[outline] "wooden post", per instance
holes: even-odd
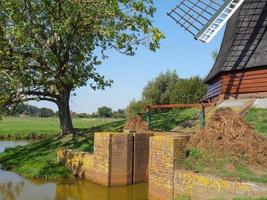
[[[201,110],[199,116],[200,124],[200,128],[204,128],[205,126],[205,107],[202,101],[201,106]]]
[[[148,127],[150,127],[151,121],[151,110],[149,105],[146,109],[146,120],[148,124]]]

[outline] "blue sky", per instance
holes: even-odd
[[[77,112],[84,112],[88,113],[95,112],[99,106],[108,106],[115,110],[119,108],[125,108],[131,99],[140,99],[143,87],[147,84],[148,81],[156,77],[161,72],[168,70],[176,70],[179,76],[183,78],[198,75],[202,77],[205,77],[213,65],[213,61],[210,53],[215,49],[219,50],[223,34],[223,30],[208,44],[204,44],[193,39],[191,35],[183,30],[169,17],[165,14],[179,2],[179,0],[155,0],[157,11],[154,19],[154,23],[165,35],[167,38],[161,41],[161,48],[155,53],[151,52],[147,49],[140,47],[135,56],[131,57],[119,54],[118,52],[112,51],[108,54],[109,58],[104,61],[102,65],[98,67],[99,72],[114,81],[112,87],[102,91],[93,91],[88,87],[84,87],[76,90],[77,96],[71,97],[70,104],[71,110]],[[40,107],[45,106],[57,111],[57,107],[54,104],[47,102],[31,102],[31,104],[36,105]]]

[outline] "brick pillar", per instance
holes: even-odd
[[[95,133],[94,138],[94,155],[93,166],[95,173],[96,174],[92,174],[91,180],[96,183],[101,184],[99,185],[109,186],[110,165],[110,160],[109,158],[110,154],[111,138],[111,134],[109,133]]]
[[[186,156],[185,148],[189,138],[188,136],[163,135],[161,136],[155,136],[150,138],[149,157],[149,199],[169,200],[173,200],[174,190],[174,171],[180,167],[182,163]]]
[[[133,144],[133,134],[113,133],[96,133],[94,138],[94,158],[93,165],[95,173],[92,175],[91,180],[99,184],[107,186],[114,186],[127,185],[132,183],[132,158],[133,152],[132,154]]]
[[[115,133],[117,134],[111,134],[110,165],[110,185],[108,186],[114,186],[127,185],[132,184],[132,175],[133,167],[132,169],[133,143],[133,135],[131,134],[121,134]]]
[[[144,133],[135,133],[134,136],[134,140],[133,165],[133,183],[135,183],[144,182],[148,180],[148,169],[149,151],[149,137],[152,135],[148,133],[142,134]]]

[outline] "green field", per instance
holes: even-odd
[[[0,139],[38,139],[47,138],[58,134],[60,130],[59,129],[59,118],[49,118],[27,117],[4,117],[3,120],[0,120]],[[152,116],[152,120],[151,129],[159,131],[168,131],[174,128],[179,124],[185,121],[190,119],[198,113],[195,109],[185,109],[183,110],[173,110],[166,113],[156,114]],[[111,124],[114,122],[124,122],[118,124],[118,130],[122,130],[123,125],[122,124],[126,121],[123,119],[101,118],[73,118],[73,124],[76,129],[80,129],[84,130],[103,125]],[[107,126],[106,129],[110,131],[110,127]]]
[[[0,120],[0,139],[35,139],[46,138],[51,136],[56,135],[60,132],[59,125],[59,118],[49,118],[27,117],[4,117],[3,120]],[[92,128],[93,127],[118,121],[122,121],[122,119],[97,118],[73,118],[73,124],[75,128],[80,129]]]

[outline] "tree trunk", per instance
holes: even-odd
[[[62,137],[68,134],[75,134],[75,130],[73,127],[70,110],[69,105],[70,94],[71,90],[69,89],[64,89],[60,95],[59,100],[58,98],[58,103],[59,113],[60,123],[61,135]]]

